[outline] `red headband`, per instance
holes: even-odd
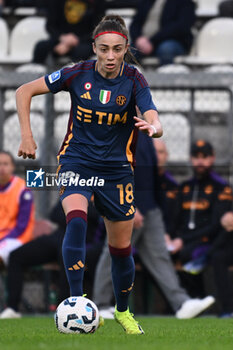
[[[122,33],[115,31],[105,31],[103,32],[102,32],[98,34],[97,33],[94,37],[94,40],[98,37],[105,34],[111,33],[119,35],[125,38],[127,42],[128,40],[127,36]]]

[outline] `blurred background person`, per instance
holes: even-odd
[[[161,65],[173,63],[174,57],[181,55],[187,55],[189,52],[193,42],[192,28],[195,22],[195,3],[191,0],[139,0],[136,14],[130,27],[130,32],[132,44],[136,49],[136,54],[139,59],[144,57],[151,56],[157,57],[160,61]]]
[[[8,263],[8,259],[11,252],[32,239],[32,234],[34,227],[34,205],[33,196],[30,190],[26,188],[25,181],[19,177],[14,175],[15,166],[13,156],[8,152],[4,151],[0,151],[0,267],[6,267]]]
[[[156,196],[158,203],[163,215],[163,219],[165,226],[165,240],[167,237],[167,232],[170,232],[170,226],[173,225],[173,218],[175,211],[177,200],[178,188],[178,184],[172,175],[167,171],[166,167],[169,155],[166,145],[164,141],[160,139],[161,140],[152,140],[156,151],[157,161],[158,175],[156,183]]]
[[[193,172],[193,177],[180,185],[176,210],[172,235],[170,241],[168,235],[167,244],[172,248],[171,252],[174,256],[174,260],[181,263],[183,269],[192,274],[181,274],[182,282],[189,292],[194,297],[202,297],[205,293],[202,276],[197,274],[205,267],[207,254],[216,240],[221,229],[220,219],[225,212],[231,208],[232,198],[232,191],[227,182],[213,171],[213,167],[215,160],[215,156],[213,146],[208,142],[204,140],[197,140],[191,147],[191,161]]]
[[[96,24],[104,13],[104,0],[57,0],[56,2],[52,0],[47,0],[47,21],[46,28],[49,34],[49,39],[38,42],[35,47],[34,52],[33,62],[41,64],[45,62],[50,53],[54,57],[58,57],[67,56],[75,62],[89,58],[93,54],[92,47],[92,32]]]

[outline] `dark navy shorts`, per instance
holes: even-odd
[[[123,221],[133,219],[135,210],[134,199],[134,177],[133,172],[128,164],[118,167],[91,168],[83,165],[70,164],[64,164],[59,166],[58,177],[59,181],[59,193],[61,201],[68,196],[72,194],[81,194],[86,197],[89,202],[93,194],[95,205],[101,216],[105,217],[112,221]]]

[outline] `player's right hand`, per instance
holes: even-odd
[[[33,136],[30,136],[23,138],[19,147],[18,154],[19,157],[23,156],[23,159],[29,158],[34,159],[36,159],[36,152],[37,146],[33,138]]]

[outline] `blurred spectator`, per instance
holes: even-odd
[[[222,17],[233,17],[233,0],[226,0],[222,1],[219,5],[219,16]]]
[[[177,201],[178,185],[176,181],[170,173],[166,170],[166,166],[168,159],[168,153],[166,145],[164,141],[160,139],[153,139],[153,141],[156,152],[158,167],[158,175],[156,187],[156,192],[157,192],[156,196],[159,205],[162,211],[166,232],[170,232],[170,227],[172,224]]]
[[[31,240],[34,226],[34,208],[33,197],[31,191],[25,187],[25,181],[17,176],[13,175],[15,169],[13,156],[8,152],[4,151],[0,151],[0,267],[6,267],[8,263],[8,259],[11,252],[27,242]]]
[[[84,60],[90,57],[93,52],[92,49],[92,32],[96,23],[104,13],[104,0],[58,0],[55,2],[52,0],[48,0],[47,5],[48,16],[46,27],[50,37],[49,39],[38,42],[34,50],[33,63],[44,63],[49,54],[51,54],[55,57],[69,56],[74,61]]]
[[[44,226],[43,229],[48,232],[42,232],[41,227],[37,238],[17,249],[10,255],[8,270],[7,287],[8,302],[7,303],[8,307],[0,314],[0,318],[20,318],[22,314],[18,312],[23,286],[24,269],[29,267],[43,264],[57,262],[59,265],[58,298],[57,303],[58,304],[63,300],[70,296],[69,287],[63,263],[62,252],[62,242],[64,237],[66,226],[66,218],[60,202],[59,201],[52,210],[50,216],[51,221],[59,226],[55,231],[51,232],[51,225]],[[92,287],[94,276],[95,268],[102,249],[105,237],[103,233],[99,215],[91,202],[88,209],[87,245],[86,260],[86,267],[89,283]]]
[[[138,5],[137,12],[130,27],[130,33],[133,45],[138,50],[137,55],[139,59],[148,56],[155,56],[159,58],[161,65],[172,63],[175,56],[188,54],[193,41],[193,37],[191,29],[195,21],[195,3],[191,0],[140,0]]]
[[[215,159],[213,146],[210,143],[202,140],[199,140],[191,146],[191,159],[194,176],[189,180],[182,183],[180,187],[172,237],[167,243],[172,249],[171,253],[175,255],[175,259],[181,262],[184,270],[191,273],[190,275],[186,274],[182,275],[184,284],[192,296],[201,296],[205,293],[202,282],[202,276],[197,275],[205,266],[208,252],[218,239],[218,235],[221,230],[220,220],[222,215],[231,208],[232,192],[226,181],[212,171]],[[197,274],[193,277],[191,274]]]
[[[139,133],[136,155],[136,159],[137,165],[135,169],[135,190],[136,210],[134,222],[134,229],[132,239],[132,244],[136,249],[141,260],[159,286],[178,318],[191,318],[196,316],[211,305],[214,301],[214,297],[208,297],[202,300],[198,299],[194,300],[189,297],[185,290],[180,287],[179,282],[165,244],[164,236],[165,230],[161,212],[158,206],[156,196],[156,182],[158,178],[156,154],[154,149],[152,139],[143,133]],[[93,297],[94,301],[100,309],[100,314],[105,318],[113,318],[111,306],[112,295],[111,272],[110,274],[111,266],[110,257],[108,247],[106,243],[97,265],[95,279]]]

